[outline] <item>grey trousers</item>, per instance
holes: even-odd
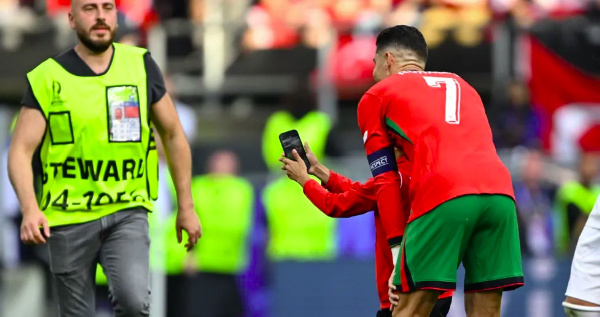
[[[150,304],[149,249],[150,243],[147,211],[143,209],[133,209],[114,213],[94,221],[86,223],[51,228],[51,236],[48,241],[50,269],[54,277],[60,317],[93,317],[95,313],[95,284],[96,264],[100,263],[108,279],[110,298],[117,317],[149,316]]]

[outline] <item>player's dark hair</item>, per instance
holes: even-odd
[[[428,55],[427,44],[421,32],[415,27],[404,25],[398,25],[382,30],[379,34],[376,41],[377,52],[390,47],[409,50],[414,52],[423,62],[427,62]]]

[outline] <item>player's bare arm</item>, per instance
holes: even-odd
[[[182,230],[186,231],[189,237],[186,247],[189,251],[196,244],[202,233],[201,226],[197,215],[194,209],[194,205],[191,193],[191,151],[174,105],[168,94],[165,94],[158,102],[152,105],[151,120],[155,126],[164,147],[165,154],[174,183],[176,191],[178,208],[177,223],[177,238],[180,243],[182,239]]]
[[[48,222],[45,216],[39,208],[36,198],[33,181],[32,159],[35,151],[41,142],[46,130],[46,121],[41,111],[37,109],[27,107],[23,107],[16,125],[8,155],[8,171],[11,182],[15,190],[20,203],[23,216],[21,228],[21,239],[24,243],[33,244],[45,243],[50,234]],[[43,227],[45,237],[40,233],[39,226]]]

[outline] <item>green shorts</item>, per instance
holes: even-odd
[[[401,292],[409,292],[422,289],[442,290],[455,290],[457,269],[461,262],[466,270],[464,292],[474,292],[498,289],[512,290],[524,285],[522,269],[520,244],[515,204],[511,197],[503,195],[468,195],[458,197],[444,203],[408,224],[405,233],[396,267],[394,282]]]

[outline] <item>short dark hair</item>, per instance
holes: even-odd
[[[428,55],[427,44],[421,32],[417,28],[406,25],[396,25],[382,30],[379,34],[376,41],[377,52],[389,47],[392,47],[400,49],[406,49],[414,52],[423,62],[427,62]]]

